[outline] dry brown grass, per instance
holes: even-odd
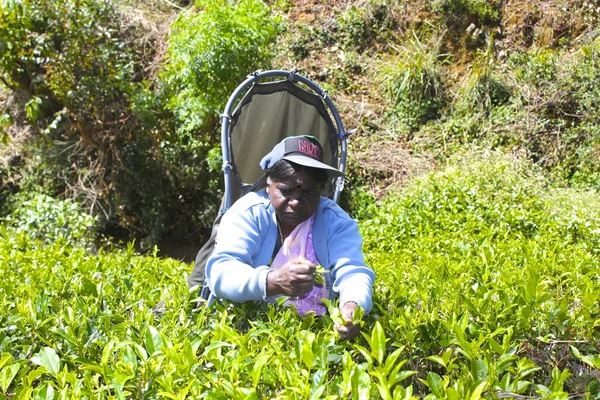
[[[377,198],[381,198],[390,190],[401,188],[407,184],[410,179],[426,174],[432,171],[436,168],[436,162],[432,157],[422,154],[416,155],[403,148],[403,143],[393,140],[385,140],[370,143],[367,148],[362,151],[351,154],[351,157],[356,160],[361,167],[361,172],[370,189]]]
[[[144,65],[144,77],[150,81],[154,80],[158,72],[162,67],[168,48],[168,37],[170,33],[170,27],[180,13],[184,9],[174,6],[170,6],[166,3],[152,0],[148,2],[141,2],[137,4],[123,5],[119,10],[121,14],[121,20],[126,31],[132,32],[132,37],[128,38],[141,50],[141,64]]]

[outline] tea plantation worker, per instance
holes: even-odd
[[[341,171],[323,163],[323,148],[317,139],[311,136],[287,137],[275,146],[260,162],[261,168],[266,171],[267,187],[261,191],[248,193],[236,202],[224,215],[217,236],[214,250],[206,265],[206,279],[211,292],[209,303],[216,297],[238,302],[255,301],[272,301],[280,295],[289,296],[301,316],[313,312],[321,316],[328,310],[319,299],[339,296],[340,314],[346,324],[335,323],[341,339],[351,339],[358,335],[360,326],[351,322],[359,304],[367,314],[372,308],[372,287],[375,275],[372,269],[365,264],[362,249],[362,239],[356,222],[333,201],[321,195],[329,178],[344,176]],[[285,239],[295,237],[296,251],[292,245],[287,249]],[[324,276],[316,273],[317,264],[327,270]]]

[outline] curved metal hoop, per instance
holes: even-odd
[[[334,119],[337,129],[337,135],[341,149],[338,168],[343,172],[345,172],[347,152],[347,136],[340,115],[327,92],[318,85],[309,79],[297,74],[295,69],[289,71],[281,70],[257,71],[249,75],[234,91],[231,95],[221,116],[221,143],[223,159],[224,187],[225,193],[223,208],[226,210],[232,205],[233,201],[232,186],[233,182],[232,159],[230,152],[230,141],[229,132],[232,114],[234,111],[234,106],[239,97],[251,87],[262,79],[277,77],[288,80],[301,82],[315,92],[325,103]],[[343,189],[344,183],[344,177],[339,177],[336,183],[333,200],[337,202]]]

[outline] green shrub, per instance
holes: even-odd
[[[465,387],[460,382],[486,382],[490,397],[494,389],[535,396],[556,381],[554,369],[579,368],[577,358],[565,344],[560,352],[566,359],[552,352],[549,344],[567,340],[581,340],[582,346],[595,353],[600,351],[593,339],[597,333],[589,321],[599,321],[600,315],[590,307],[600,300],[595,287],[600,276],[595,265],[600,247],[600,221],[597,194],[555,188],[526,160],[491,152],[468,152],[443,171],[416,182],[406,191],[390,197],[360,215],[375,215],[360,222],[368,260],[377,272],[378,313],[387,317],[383,326],[391,339],[407,346],[415,357],[423,356],[419,370],[433,360],[444,377],[446,394]],[[588,370],[580,379],[568,379],[555,388],[570,393],[588,390],[595,394],[593,372]],[[519,376],[518,365],[525,361],[538,371],[526,380]],[[480,365],[486,372],[481,376],[463,369],[459,365]],[[503,368],[500,360],[505,360],[514,366]],[[429,355],[453,355],[443,360]],[[422,379],[431,388],[427,374],[421,374]]]
[[[436,0],[432,2],[432,8],[442,14],[447,18],[453,21],[457,21],[463,19],[463,24],[467,24],[474,23],[478,25],[491,25],[499,23],[501,19],[501,2],[497,0]]]
[[[598,101],[600,97],[600,88],[598,87],[600,66],[600,38],[596,38],[594,41],[579,48],[578,57],[574,60],[573,64],[576,68],[573,72],[571,78],[578,89],[574,97],[580,103],[580,111],[585,119],[598,121],[598,112],[600,109],[600,105]]]
[[[600,66],[598,62],[599,43],[597,39],[587,44],[582,45],[576,53],[570,52],[534,48],[525,53],[517,53],[509,58],[509,63],[516,81],[514,96],[514,105],[525,110],[520,136],[526,141],[527,147],[535,157],[539,159],[560,179],[565,179],[576,184],[584,184],[598,187],[593,177],[597,174],[598,127],[600,127],[599,110],[600,93],[597,87],[599,82]]]
[[[598,187],[598,132],[600,124],[599,113],[600,96],[597,89],[599,81],[598,44],[596,40],[581,46],[577,52],[532,48],[525,52],[519,51],[509,52],[506,64],[502,64],[493,51],[490,40],[487,51],[479,53],[469,74],[457,92],[451,111],[430,127],[423,127],[420,134],[428,139],[434,151],[441,147],[446,155],[466,143],[475,143],[493,148],[522,148],[534,162],[538,162],[551,173],[554,179],[583,187]]]
[[[447,30],[446,38],[450,44],[450,47],[457,53],[463,50],[471,51],[477,49],[484,48],[491,31],[495,31],[494,27],[501,26],[506,26],[507,22],[502,13],[503,2],[498,0],[434,0],[428,3],[435,16],[434,20],[438,20]]]
[[[10,126],[13,122],[13,120],[9,110],[5,109],[1,109],[0,112],[0,143],[4,145],[8,143],[9,139],[9,137],[6,131],[6,128]]]
[[[30,127],[31,138],[26,144],[27,162],[20,172],[25,178],[19,185],[25,185],[26,180],[45,187],[48,194],[53,195],[63,192],[83,205],[91,212],[114,223],[131,214],[132,203],[118,202],[120,195],[132,182],[119,182],[117,175],[127,161],[124,150],[146,134],[130,107],[143,76],[142,52],[148,52],[135,39],[140,34],[139,23],[123,24],[122,10],[116,3],[97,0],[74,1],[70,0],[48,1],[44,0],[8,1],[0,4],[0,77],[26,114]],[[143,181],[144,177],[136,175],[134,181]],[[158,167],[153,175],[162,173]]]
[[[460,88],[454,103],[454,110],[462,114],[476,114],[482,111],[487,117],[493,107],[500,106],[508,102],[510,97],[510,89],[500,80],[499,73],[496,71],[498,63],[494,55],[494,39],[492,35],[488,41],[488,45],[486,50],[482,52],[480,51],[473,62],[466,80]]]
[[[339,342],[330,317],[300,316],[277,304],[215,302],[211,308],[196,307],[197,293],[190,293],[184,281],[191,266],[171,260],[136,256],[132,246],[121,252],[99,251],[97,256],[64,243],[41,246],[30,235],[0,228],[0,356],[0,394],[7,397],[113,397],[117,398],[170,397],[329,399],[368,398],[435,399],[499,398],[507,395],[546,398],[597,397],[599,301],[597,260],[600,249],[600,204],[596,193],[554,188],[526,161],[496,153],[470,152],[452,162],[447,168],[417,182],[403,193],[397,193],[380,204],[360,200],[369,211],[360,213],[367,259],[377,272],[374,307],[362,328],[364,335],[351,342]]]
[[[364,10],[351,6],[336,19],[335,31],[334,35],[336,42],[340,44],[343,49],[363,49],[367,46],[369,33],[367,27],[364,17]]]
[[[93,244],[97,231],[97,219],[81,210],[80,205],[67,199],[63,200],[53,198],[44,194],[31,195],[18,194],[9,198],[9,214],[2,219],[2,223],[15,230],[13,234],[23,234],[46,243],[51,243],[59,241],[72,245]]]
[[[546,48],[533,48],[526,52],[518,52],[512,53],[508,64],[515,69],[515,76],[522,82],[527,82],[535,85],[542,89],[547,83],[556,79],[558,71],[559,58],[557,56],[557,52]]]
[[[104,226],[126,234],[150,238],[144,242],[154,243],[168,232],[180,237],[193,235],[212,222],[220,193],[218,189],[220,176],[219,155],[212,151],[218,142],[218,116],[231,92],[248,73],[267,66],[270,58],[269,46],[274,40],[280,26],[265,4],[258,0],[216,3],[209,1],[197,3],[198,13],[183,12],[172,28],[167,61],[157,80],[146,81],[146,63],[153,62],[154,51],[147,38],[140,40],[149,29],[140,18],[132,18],[123,4],[95,0],[73,1],[28,0],[23,2],[7,1],[2,3],[0,27],[0,76],[22,105],[32,127],[33,138],[28,144],[29,163],[22,173],[46,188],[49,195],[64,192],[104,220]]]
[[[370,0],[365,7],[365,18],[367,25],[372,32],[379,33],[395,29],[398,24],[403,22],[402,17],[406,10],[405,5],[392,0]]]
[[[205,136],[210,134],[218,117],[231,93],[249,73],[269,67],[272,56],[271,46],[274,42],[281,28],[280,22],[261,0],[219,1],[200,0],[195,3],[196,12],[182,13],[171,28],[167,63],[160,75],[160,79],[164,84],[164,94],[167,108],[174,114],[177,125],[178,140],[201,143],[206,142]]]
[[[144,123],[143,130],[130,145],[120,149],[124,167],[115,172],[115,180],[121,183],[123,189],[118,194],[117,203],[132,205],[121,217],[120,224],[149,237],[144,244],[153,245],[167,232],[178,237],[197,237],[198,230],[210,226],[214,218],[220,199],[221,161],[217,149],[220,142],[219,117],[231,93],[249,73],[268,66],[272,55],[269,49],[280,29],[278,19],[273,16],[261,0],[244,0],[239,2],[221,1],[198,1],[190,11],[182,12],[171,27],[167,59],[159,74],[155,85],[150,85],[136,95],[133,109],[136,116]]]
[[[293,60],[298,61],[307,58],[316,52],[324,50],[332,55],[339,54],[343,64],[346,55],[355,51],[363,51],[368,47],[372,37],[372,33],[369,29],[365,20],[365,8],[353,5],[349,5],[342,9],[334,7],[328,15],[322,15],[300,18],[294,24],[290,24],[289,28],[278,44],[278,52],[282,55],[289,55]],[[332,60],[333,64],[326,67],[319,71],[320,78],[327,84],[333,79],[340,80],[339,88],[347,85],[343,76],[339,78],[329,76],[328,71],[341,67]],[[302,12],[301,16],[309,15]],[[314,58],[309,62],[314,63]],[[346,65],[341,65],[344,70]]]
[[[0,24],[0,75],[5,85],[13,91],[26,94],[24,106],[31,121],[39,120],[42,127],[55,130],[67,120],[75,126],[84,140],[96,145],[104,139],[94,131],[103,132],[98,126],[104,121],[118,118],[127,108],[127,102],[135,87],[133,81],[139,80],[135,53],[124,40],[126,29],[121,26],[118,11],[112,3],[94,0],[77,1],[67,0],[52,1],[40,0],[15,1],[9,0],[0,4],[2,16]]]

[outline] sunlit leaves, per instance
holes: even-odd
[[[581,360],[588,365],[596,369],[600,370],[600,355],[596,354],[597,355],[582,355],[579,350],[575,347],[574,346],[570,346],[570,347],[572,351],[575,356],[576,357]]]
[[[203,0],[196,2],[197,8],[187,13],[182,13],[172,27],[172,32],[169,41],[169,59],[160,78],[165,84],[168,100],[167,106],[175,115],[178,125],[178,134],[187,136],[189,141],[195,138],[189,134],[199,131],[207,121],[215,118],[222,109],[232,91],[251,72],[269,65],[272,54],[269,50],[280,28],[278,21],[263,2],[258,0],[226,1],[208,1]]]
[[[468,166],[451,167],[426,179],[372,211],[373,220],[362,221],[367,259],[377,270],[374,310],[364,318],[360,336],[352,342],[340,341],[333,324],[340,318],[337,302],[328,302],[329,317],[300,316],[283,302],[274,304],[214,302],[210,309],[196,305],[197,291],[189,292],[184,280],[191,266],[168,260],[134,255],[133,247],[94,255],[63,242],[44,245],[23,233],[0,229],[0,321],[0,388],[2,396],[19,398],[100,397],[124,398],[161,397],[173,399],[193,398],[368,399],[468,399],[522,397],[565,398],[570,395],[597,397],[598,348],[596,343],[599,275],[597,261],[600,226],[595,210],[600,205],[595,197],[569,192],[568,202],[551,186],[509,159],[494,155],[478,163],[473,155]],[[164,312],[154,310],[160,299],[165,301]]]
[[[152,356],[161,350],[160,349],[162,343],[162,339],[160,334],[156,328],[150,325],[146,328],[145,333],[145,343],[146,349],[149,355]]]
[[[6,366],[0,370],[0,386],[3,392],[6,392],[10,386],[20,367],[19,364],[12,364],[7,366]]]
[[[52,376],[57,377],[57,375],[60,370],[60,359],[56,353],[55,350],[49,347],[45,347],[40,350],[40,352],[32,357],[31,361],[35,364],[40,365],[45,367],[47,372]]]
[[[451,166],[418,182],[372,207],[367,214],[374,218],[361,221],[369,262],[376,267],[377,279],[379,321],[392,342],[398,342],[408,347],[428,373],[417,374],[421,383],[429,388],[434,397],[462,399],[484,397],[497,390],[513,393],[536,395],[539,384],[558,394],[568,387],[572,390],[576,380],[569,376],[563,380],[563,386],[551,386],[553,362],[561,363],[561,371],[575,364],[582,369],[582,382],[593,382],[596,367],[593,362],[599,350],[593,341],[597,316],[592,310],[598,307],[597,285],[600,278],[596,265],[600,223],[597,196],[553,187],[532,166],[518,158],[498,154],[473,152],[454,160]],[[581,357],[568,357],[568,341],[579,339],[585,351]],[[366,359],[375,357],[366,349],[361,352]],[[557,360],[554,351],[567,356]],[[591,383],[588,390],[598,393]]]

